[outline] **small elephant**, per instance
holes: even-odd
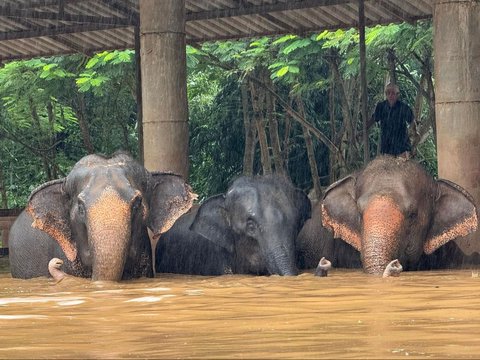
[[[162,272],[207,275],[217,275],[233,273],[264,275],[272,274],[287,275],[296,275],[298,271],[295,265],[295,238],[306,219],[310,217],[311,210],[308,198],[301,190],[295,189],[289,181],[281,177],[273,176],[259,176],[255,177],[241,177],[234,181],[226,193],[209,198],[197,209],[193,209],[181,217],[168,232],[161,236],[156,249],[156,272]]]
[[[33,191],[24,210],[12,225],[9,238],[9,252],[11,272],[14,278],[29,278],[49,275],[48,263],[53,258],[58,258],[64,262],[65,273],[79,277],[90,277],[94,280],[106,280],[115,281],[153,275],[151,242],[147,230],[147,226],[155,236],[168,230],[177,218],[189,210],[196,196],[180,176],[168,173],[150,173],[127,154],[118,153],[109,158],[99,155],[88,155],[77,162],[67,177],[45,183]]]
[[[333,231],[335,238],[341,238],[360,252],[364,272],[381,275],[392,260],[398,259],[404,270],[414,270],[418,268],[422,254],[430,254],[448,242],[458,237],[465,236],[476,230],[478,225],[476,206],[471,196],[458,185],[446,180],[435,180],[416,161],[388,156],[380,156],[373,160],[363,169],[332,184],[325,192],[322,204],[323,225]]]

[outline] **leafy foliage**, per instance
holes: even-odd
[[[294,98],[300,97],[305,107],[305,120],[341,148],[342,155],[362,152],[362,148],[340,136],[346,125],[346,114],[352,117],[354,136],[359,137],[362,128],[359,113],[359,36],[356,29],[319,32],[306,36],[290,35],[257,38],[249,41],[228,41],[205,43],[199,47],[187,46],[188,88],[190,131],[190,182],[202,198],[224,191],[232,179],[241,173],[245,138],[244,134],[241,83],[251,79],[258,86],[265,86],[257,75],[266,69],[271,81],[267,86],[276,96],[275,116],[279,124],[278,131],[287,160],[289,175],[298,186],[306,190],[313,186],[302,127],[289,116],[286,106],[291,105],[293,110],[298,111]],[[88,58],[82,55],[14,61],[0,67],[0,164],[3,170],[2,182],[7,192],[9,207],[23,206],[31,190],[48,179],[64,176],[79,158],[91,151],[109,154],[122,148],[137,156],[138,150],[134,55],[132,50],[119,51],[105,51]],[[383,88],[389,69],[387,54],[393,50],[396,57],[396,72],[404,101],[414,105],[420,79],[431,64],[432,44],[432,27],[429,21],[414,24],[396,24],[366,28],[368,95],[369,114],[377,102],[383,99]],[[331,172],[330,153],[323,141],[313,138],[315,155],[323,185],[328,185]],[[435,140],[431,132],[417,148],[417,157],[431,173],[436,174]],[[379,129],[372,129],[369,134],[371,155],[376,155]],[[425,123],[432,115],[430,107],[424,105],[417,120]],[[261,170],[259,148],[254,152],[256,172]],[[337,79],[332,75],[332,65],[336,61],[341,78]],[[340,90],[344,90],[349,108],[345,110]],[[340,163],[344,171],[353,171],[354,161],[349,169]],[[253,112],[250,104],[246,116],[252,117]]]

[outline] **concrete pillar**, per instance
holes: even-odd
[[[464,187],[474,198],[480,208],[480,3],[475,0],[436,0],[434,7],[434,36],[435,82],[436,96],[435,103],[437,136],[438,150],[437,148],[439,177],[453,181]],[[468,253],[475,251],[480,252],[480,230],[472,236],[456,241],[463,250]]]
[[[172,171],[187,178],[188,174],[188,114],[186,86],[185,0],[139,0],[140,16],[140,30],[142,94],[144,157],[144,166],[151,171]]]

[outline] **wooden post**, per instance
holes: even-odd
[[[478,207],[480,203],[480,54],[480,3],[475,0],[436,0],[434,10],[434,47],[436,91],[435,104],[437,140],[438,145],[437,150],[439,177],[454,181],[466,189],[474,198]],[[480,252],[480,243],[477,238],[480,232],[478,230],[475,235],[456,241],[462,250],[468,254],[474,251]]]
[[[187,178],[188,174],[188,113],[186,87],[186,46],[185,23],[185,0],[139,0],[140,16],[140,31],[142,87],[143,132],[144,148],[144,165],[149,170],[172,171]]]
[[[365,33],[365,21],[364,4],[364,0],[359,0],[359,39],[360,61],[360,75],[361,97],[361,105],[363,137],[364,155],[364,164],[368,163],[369,159],[369,139],[368,135],[367,122],[367,103],[368,99],[367,94],[366,66],[366,56]]]
[[[136,86],[137,117],[138,148],[138,159],[143,166],[144,162],[144,152],[143,129],[142,104],[142,92],[141,69],[140,42],[140,30],[139,25],[136,25],[134,30],[135,42],[135,64]]]

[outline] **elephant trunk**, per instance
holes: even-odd
[[[123,234],[117,229],[111,228],[97,233],[92,239],[92,253],[93,257],[92,276],[92,280],[119,281],[122,279],[123,272],[125,264],[130,234]]]
[[[283,276],[294,276],[298,275],[298,269],[296,268],[295,255],[293,251],[282,245],[277,247],[270,251],[271,256],[267,256],[267,265],[268,271],[272,274],[277,274]]]
[[[404,217],[398,206],[391,198],[384,196],[379,196],[370,201],[363,214],[363,222],[364,228],[362,248],[362,259],[363,267],[366,273],[377,275],[382,275],[388,264],[397,257],[401,227],[404,221]]]
[[[102,195],[100,200],[91,209],[89,214],[88,225],[89,241],[92,254],[92,280],[120,281],[122,277],[128,250],[131,240],[131,212],[129,204],[121,200],[117,193],[112,191]]]

